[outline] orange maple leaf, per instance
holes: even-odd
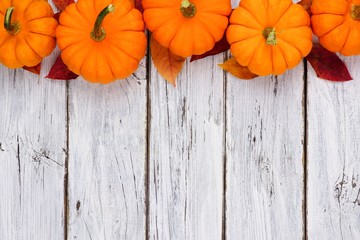
[[[160,75],[170,83],[175,86],[176,86],[176,78],[179,73],[181,70],[185,61],[185,59],[172,53],[169,49],[159,44],[156,40],[151,37],[150,42],[150,46],[151,56],[154,64]]]
[[[222,69],[241,79],[244,79],[249,80],[254,78],[258,76],[250,71],[248,68],[249,67],[241,66],[233,57],[221,64],[218,64]]]

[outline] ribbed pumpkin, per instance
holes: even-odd
[[[231,7],[230,0],[168,0],[164,1],[158,0],[142,0],[144,11],[144,20],[148,29],[152,32],[154,39],[162,45],[168,48],[173,53],[179,56],[186,57],[196,54],[197,55],[202,54],[212,49],[216,42],[221,39],[228,24],[228,16],[231,12]]]
[[[243,66],[247,66],[251,72],[261,76],[272,74],[281,74],[285,71],[298,65],[302,58],[310,52],[312,47],[312,32],[310,28],[310,18],[306,11],[299,4],[293,4],[291,0],[242,0],[237,8],[232,13],[230,20],[230,25],[227,31],[227,38],[231,46],[231,52],[239,64]]]
[[[82,76],[85,79],[91,82],[104,83],[109,83],[117,79],[122,79],[127,77],[133,73],[138,67],[140,61],[145,54],[147,41],[144,31],[144,24],[141,13],[134,8],[134,3],[130,0],[79,0],[77,3],[71,4],[60,14],[60,24],[56,31],[57,42],[61,52],[61,58],[71,71]]]
[[[4,24],[0,24],[0,63],[9,68],[19,68],[25,66],[34,66],[40,63],[44,57],[48,56],[52,52],[55,47],[55,30],[57,26],[57,22],[53,17],[54,14],[52,9],[46,0],[0,0],[0,22]]]
[[[335,52],[339,52],[344,55],[360,55],[360,0],[314,0],[311,9],[312,15],[311,20],[314,33],[319,37],[320,44],[329,50]]]

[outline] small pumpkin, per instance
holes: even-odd
[[[310,52],[312,47],[312,32],[310,26],[310,17],[301,5],[293,4],[291,0],[242,0],[237,8],[232,13],[230,19],[230,24],[226,35],[228,40],[231,45],[230,49],[232,54],[240,65],[248,67],[251,72],[258,75],[263,76],[271,74],[280,74],[298,65],[302,58]]]
[[[2,22],[0,29],[0,63],[9,68],[19,68],[25,66],[36,66],[41,62],[43,58],[49,55],[55,47],[55,30],[57,26],[57,22],[53,17],[54,14],[52,9],[46,0],[0,0],[0,22]]]
[[[173,53],[184,58],[193,55],[200,55],[212,49],[217,41],[221,39],[224,34],[225,30],[228,25],[228,16],[231,12],[231,5],[230,0],[168,0],[164,1],[156,0],[143,0],[144,18],[147,28],[151,31],[154,39],[163,46],[169,49]]]
[[[312,16],[311,21],[314,33],[319,37],[320,44],[330,51],[337,52],[347,56],[360,54],[360,0],[314,0],[311,9]]]
[[[119,79],[125,78],[132,74],[138,67],[140,61],[145,55],[147,41],[144,31],[144,24],[141,13],[135,8],[132,0],[79,0],[79,2],[68,5],[61,14],[59,19],[60,23],[56,31],[57,42],[61,52],[61,58],[70,70],[91,82],[104,83],[109,83]]]

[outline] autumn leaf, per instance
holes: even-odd
[[[306,58],[314,69],[318,77],[324,79],[332,81],[348,81],[352,79],[346,66],[342,60],[334,53],[327,50],[318,44],[315,44],[312,49],[310,53]]]
[[[210,56],[218,54],[226,51],[230,48],[230,44],[228,42],[226,38],[226,34],[224,34],[224,35],[220,41],[216,42],[214,48],[209,51],[203,54],[199,55],[193,55],[190,60],[190,62],[204,58],[208,56]]]
[[[69,4],[74,3],[74,0],[53,0],[53,2],[57,8],[61,10],[62,11],[67,7],[65,6],[71,5]]]
[[[170,83],[175,86],[176,86],[176,78],[179,73],[181,70],[185,61],[185,59],[172,53],[171,53],[169,49],[159,44],[156,40],[151,37],[150,42],[150,48],[152,60],[160,75]]]
[[[30,67],[26,66],[23,67],[23,69],[30,72],[35,74],[40,75],[41,69],[41,63],[38,64],[38,65]]]
[[[307,11],[310,16],[311,16],[311,13],[310,8],[312,4],[312,1],[314,0],[300,0],[302,1],[298,2],[298,4],[303,6],[306,11]]]
[[[54,18],[58,21],[59,24],[59,20],[61,12],[56,12],[58,13],[54,14]]]
[[[60,56],[58,56],[48,75],[45,77],[47,78],[59,80],[70,80],[75,79],[79,76],[68,69],[68,68],[63,62]]]
[[[250,71],[247,67],[243,66],[241,66],[233,57],[221,64],[218,64],[222,69],[241,79],[244,79],[249,80],[257,77],[259,76],[251,72]]]
[[[144,11],[142,5],[142,0],[135,0],[135,8],[138,9],[142,14]]]

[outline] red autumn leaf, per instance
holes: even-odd
[[[334,53],[327,50],[318,44],[315,44],[312,49],[310,53],[306,58],[314,69],[318,77],[324,79],[332,81],[348,81],[352,79],[346,66],[342,60]]]
[[[38,64],[38,65],[30,67],[26,66],[23,67],[23,69],[30,72],[35,74],[40,75],[41,69],[41,63]]]
[[[242,79],[249,80],[257,77],[259,76],[253,73],[246,67],[239,64],[234,57],[232,57],[225,62],[221,64],[218,64],[223,70],[230,73],[236,77]]]
[[[53,0],[53,2],[58,9],[63,10],[67,7],[65,6],[71,5],[69,4],[74,3],[74,0]]]
[[[310,16],[311,16],[311,13],[310,8],[312,4],[313,0],[300,0],[302,1],[298,2],[298,4],[303,6],[306,11],[307,11]]]
[[[59,24],[59,20],[61,12],[56,12],[58,13],[54,14],[54,18],[58,21]]]
[[[79,76],[68,69],[68,68],[63,62],[60,56],[59,55],[46,78],[49,78],[59,80],[70,80],[75,79]]]
[[[135,0],[135,8],[138,9],[142,14],[144,11],[142,5],[142,0]]]
[[[190,62],[204,58],[208,56],[210,56],[218,54],[226,51],[230,48],[230,44],[228,42],[226,38],[226,34],[225,33],[221,40],[215,43],[215,45],[212,49],[205,53],[200,55],[193,55],[190,60]]]

